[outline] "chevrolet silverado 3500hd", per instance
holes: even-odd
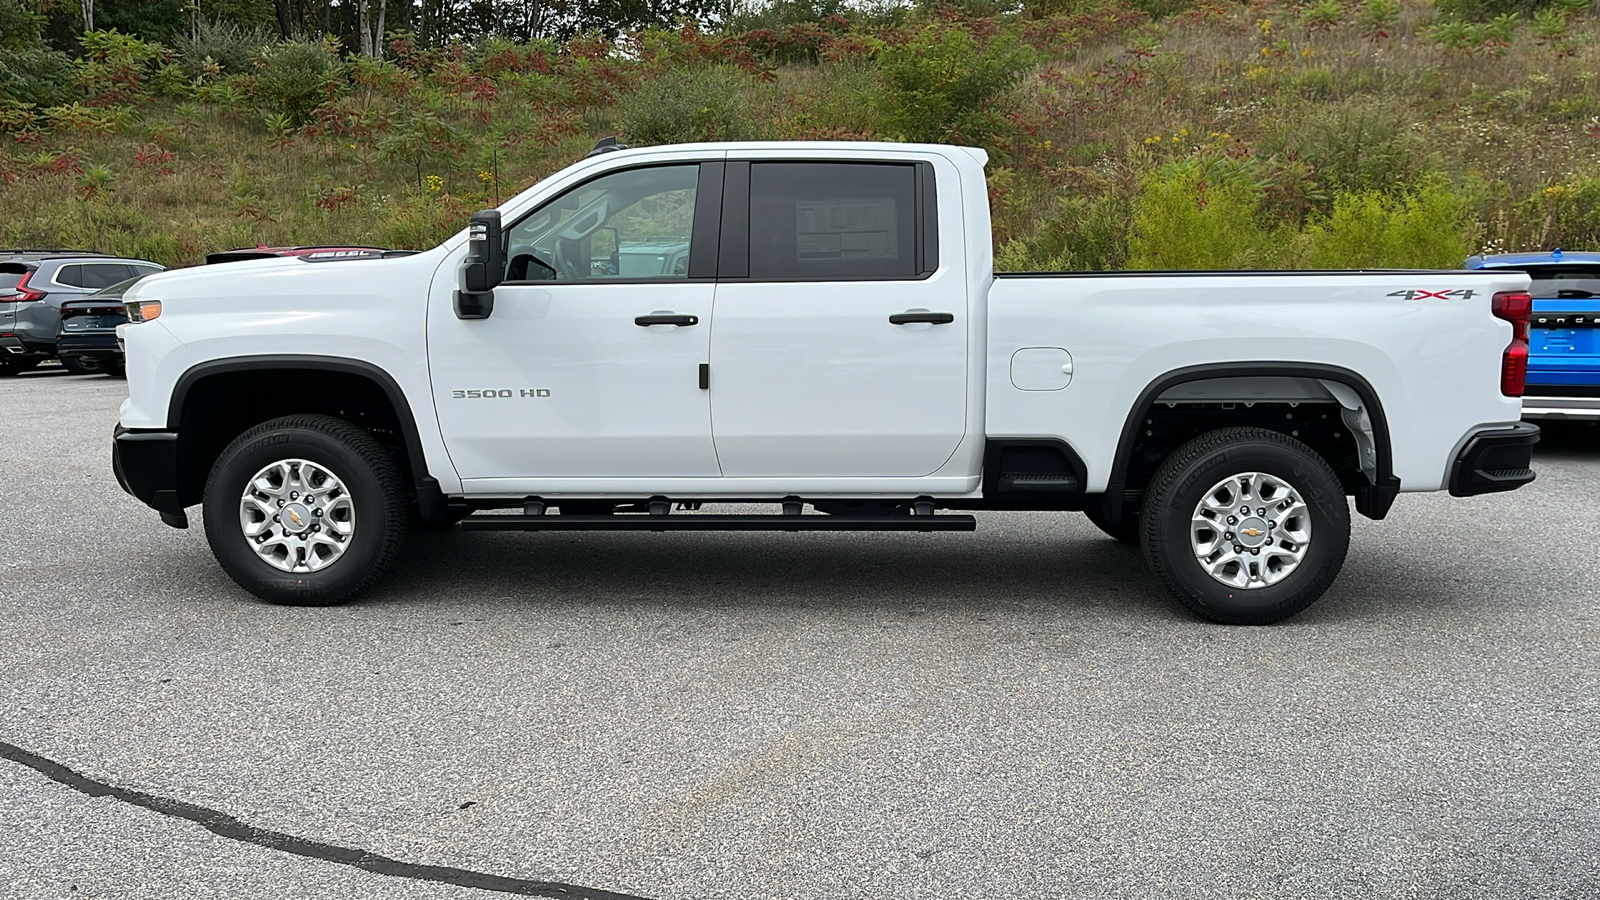
[[[975,509],[1081,511],[1113,537],[1140,545],[1148,566],[1174,597],[1199,615],[1231,624],[1276,622],[1310,605],[1335,578],[1348,548],[1350,508],[1380,520],[1401,491],[1497,492],[1526,484],[1537,427],[1519,422],[1531,302],[1525,273],[1498,271],[1253,272],[994,275],[983,151],[953,146],[856,143],[736,143],[602,150],[530,188],[433,250],[398,258],[262,260],[151,275],[127,293],[131,322],[122,327],[130,389],[113,442],[118,481],[177,528],[199,503],[213,555],[240,586],[275,604],[331,605],[356,595],[390,565],[408,527],[461,521],[465,530],[973,530]],[[773,503],[772,515],[717,514],[702,503]]]

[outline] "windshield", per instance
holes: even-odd
[[[1592,267],[1567,265],[1558,267],[1532,268],[1525,269],[1532,278],[1531,294],[1535,299],[1589,299],[1600,297],[1600,266]]]

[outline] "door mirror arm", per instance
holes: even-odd
[[[456,292],[454,302],[456,315],[462,319],[485,319],[492,314],[494,302],[493,289],[503,281],[506,269],[504,239],[501,216],[499,210],[485,210],[474,214],[470,219],[468,251],[461,268],[461,289]]]

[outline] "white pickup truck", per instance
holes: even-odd
[[[372,583],[393,560],[408,528],[457,522],[469,530],[974,530],[973,510],[1081,511],[1112,537],[1140,545],[1151,571],[1191,611],[1222,623],[1270,623],[1294,614],[1321,596],[1344,562],[1350,509],[1379,520],[1401,491],[1494,492],[1525,485],[1537,427],[1519,422],[1530,310],[1527,275],[1503,271],[1244,272],[994,275],[983,151],[953,146],[855,143],[732,143],[623,149],[602,144],[586,159],[537,184],[435,249],[412,255],[273,259],[155,274],[127,292],[131,323],[122,326],[130,390],[113,443],[118,482],[178,528],[197,503],[218,562],[242,587],[273,603],[319,605],[344,601]]]

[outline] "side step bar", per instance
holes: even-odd
[[[925,532],[946,531],[974,532],[977,528],[974,516],[953,514],[880,516],[820,515],[716,515],[712,514],[658,515],[624,513],[611,515],[472,515],[461,521],[461,529],[469,531],[567,531],[590,530],[615,531],[901,531]]]

